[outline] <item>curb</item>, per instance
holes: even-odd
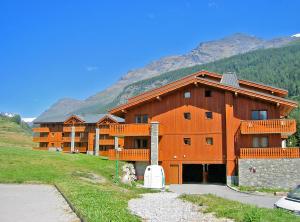
[[[54,186],[57,190],[62,196],[66,201],[69,206],[72,210],[77,216],[80,220],[82,222],[87,222],[81,215],[78,211],[72,204],[69,200],[58,187],[55,183]]]

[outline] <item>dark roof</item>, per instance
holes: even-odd
[[[238,88],[240,87],[239,82],[239,81],[236,74],[234,73],[224,73],[222,76],[220,83],[226,85],[228,85]]]
[[[115,116],[110,114],[68,114],[70,115],[54,116],[56,117],[40,118],[42,119],[37,118],[34,122],[35,124],[44,123],[62,123],[72,116],[76,116],[83,120],[86,123],[97,123],[98,121],[106,116],[108,116],[118,122],[124,122],[124,119]]]

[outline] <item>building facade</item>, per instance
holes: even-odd
[[[280,158],[300,158],[300,148],[286,148],[286,138],[296,132],[296,121],[292,119],[287,119],[288,114],[297,106],[296,102],[286,99],[288,91],[244,80],[238,80],[235,74],[226,74],[222,75],[205,71],[201,71],[164,86],[129,99],[127,103],[113,109],[109,113],[125,119],[124,130],[118,134],[124,138],[124,149],[120,153],[125,156],[128,151],[135,150],[143,155],[130,160],[135,161],[138,171],[143,172],[142,168],[146,165],[143,161],[161,164],[165,171],[167,183],[221,183],[238,184],[238,160],[242,158]],[[144,130],[137,130],[139,127]]]

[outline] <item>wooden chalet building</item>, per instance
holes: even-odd
[[[111,135],[124,137],[124,148],[120,153],[120,158],[129,161],[135,161],[137,172],[142,175],[144,167],[149,163],[162,165],[166,175],[166,183],[178,184],[196,182],[207,182],[238,183],[238,158],[300,158],[300,148],[286,148],[286,138],[296,132],[296,120],[285,118],[298,104],[285,98],[289,93],[285,90],[245,80],[238,80],[235,74],[226,74],[222,75],[205,71],[200,71],[164,86],[144,93],[129,99],[127,103],[111,110],[110,114],[117,116],[125,120],[125,124],[117,125],[118,129],[114,131]]]
[[[118,159],[135,163],[138,178],[142,178],[146,166],[150,164],[159,164],[163,166],[166,176],[166,183],[170,184],[193,183],[237,183],[239,178],[239,159],[267,159],[300,158],[300,148],[286,148],[286,138],[296,132],[296,121],[292,119],[287,119],[288,114],[298,106],[296,102],[286,99],[288,92],[285,90],[245,80],[238,80],[235,74],[220,74],[204,71],[200,71],[166,85],[130,98],[128,102],[110,110],[110,115],[102,115],[98,117],[86,118],[78,116],[74,116],[55,122],[36,122],[41,125],[33,130],[40,134],[34,138],[34,142],[39,142],[39,149],[49,149],[49,147],[59,147],[64,151],[71,151],[72,132],[75,139],[75,148],[82,152],[99,154],[98,149],[111,160],[115,160],[117,151],[113,148],[118,145],[121,149]]]
[[[35,126],[33,129],[34,134],[33,141],[39,143],[38,147],[35,147],[36,150],[49,150],[67,152],[77,152],[105,156],[107,157],[109,150],[113,151],[115,142],[115,138],[109,135],[107,131],[109,125],[114,125],[125,122],[123,119],[107,114],[96,114],[94,115],[91,114],[87,115],[75,115],[58,117],[54,118],[38,119],[34,122]],[[124,146],[124,141],[122,137],[118,141],[120,147]]]

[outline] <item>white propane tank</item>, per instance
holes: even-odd
[[[165,176],[163,168],[159,165],[149,165],[148,167],[147,165],[144,175],[144,187],[146,188],[150,188],[161,189],[165,187]]]

